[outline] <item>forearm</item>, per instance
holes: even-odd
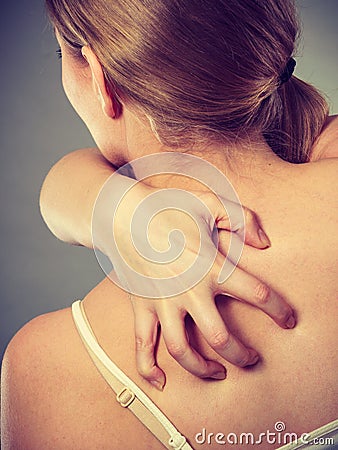
[[[92,247],[91,228],[91,218],[96,199],[102,187],[108,178],[114,173],[115,169],[101,154],[97,149],[81,149],[68,154],[54,165],[45,179],[40,193],[40,207],[42,215],[51,232],[57,237],[65,242]]]

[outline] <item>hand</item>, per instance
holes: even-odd
[[[284,328],[291,328],[295,325],[295,321],[292,310],[280,296],[259,280],[238,267],[233,266],[234,271],[225,282],[219,284],[219,274],[221,273],[225,258],[221,253],[217,253],[212,269],[202,281],[188,291],[172,298],[164,299],[147,299],[131,296],[134,313],[136,349],[136,360],[139,373],[156,387],[161,390],[165,383],[165,373],[156,365],[155,352],[159,326],[169,353],[180,365],[193,374],[202,378],[225,379],[225,368],[216,361],[207,360],[189,345],[185,329],[185,317],[188,313],[192,318],[208,343],[215,351],[227,361],[238,366],[243,367],[254,364],[258,361],[259,357],[256,351],[246,347],[234,336],[229,332],[215,304],[214,297],[218,294],[223,293],[239,299],[257,307],[267,314],[280,326]],[[244,207],[246,219],[246,226],[245,243],[260,249],[266,248],[268,240],[260,228],[254,213]],[[229,225],[226,217],[220,216],[221,212],[213,195],[200,193],[213,213],[218,225],[229,230]],[[189,241],[189,251],[195,254],[195,249],[199,243],[193,239]],[[168,225],[173,226],[172,221],[179,218],[172,211],[172,220],[168,220]],[[209,227],[208,236],[204,236],[212,246],[211,231]],[[182,220],[177,226],[183,227]],[[244,231],[240,226],[238,232]]]
[[[198,377],[220,379],[225,379],[225,369],[219,362],[206,360],[190,346],[186,336],[184,318],[189,313],[211,347],[226,360],[240,367],[255,364],[259,357],[256,351],[246,347],[228,331],[217,309],[214,299],[215,295],[224,293],[257,307],[267,314],[282,328],[291,328],[296,324],[292,310],[279,295],[259,280],[236,266],[236,248],[232,255],[234,261],[219,253],[213,241],[214,223],[220,229],[231,231],[238,245],[244,240],[245,244],[261,249],[269,247],[269,241],[259,224],[255,214],[237,204],[224,200],[220,202],[218,197],[210,192],[194,191],[195,196],[208,208],[203,211],[198,203],[189,202],[188,213],[169,208],[155,216],[147,228],[147,235],[157,256],[164,256],[169,237],[171,253],[180,255],[169,263],[144,257],[148,249],[144,242],[144,223],[135,223],[132,239],[128,231],[127,218],[135,217],[135,208],[141,204],[143,208],[140,218],[153,216],[154,206],[141,201],[148,197],[157,194],[157,211],[166,205],[166,197],[160,195],[168,192],[137,183],[125,196],[115,217],[114,225],[118,254],[111,251],[112,243],[101,238],[101,248],[113,262],[122,287],[130,292],[135,319],[136,360],[139,373],[160,390],[165,385],[165,374],[156,364],[155,353],[159,324],[169,353],[187,370]],[[210,267],[203,276],[198,272],[198,279],[182,276],[183,271],[197,260],[199,266]],[[175,205],[188,204],[182,191],[175,191]],[[170,235],[171,230],[181,230],[186,239],[184,252],[175,251],[182,246],[181,234]],[[163,287],[163,279],[174,281]],[[231,221],[224,208],[224,204],[231,213]],[[169,199],[173,197],[174,192],[170,191]],[[108,228],[101,220],[101,227]],[[196,226],[192,226],[192,218]],[[223,279],[220,283],[220,273]]]
[[[111,259],[122,284],[129,284],[131,292],[137,292],[141,288],[156,297],[166,296],[160,281],[154,279],[157,273],[160,278],[174,276],[174,288],[180,288],[176,295],[162,300],[137,298],[134,294],[133,303],[136,327],[137,363],[138,369],[145,378],[162,387],[165,380],[163,372],[156,366],[154,351],[159,322],[170,351],[186,369],[199,376],[224,376],[224,366],[212,361],[206,361],[187,344],[184,325],[184,315],[191,314],[207,339],[226,359],[245,364],[245,358],[254,362],[254,354],[231,337],[226,346],[227,330],[214,304],[214,294],[223,290],[235,297],[257,304],[282,326],[290,320],[288,326],[292,326],[291,310],[277,294],[260,284],[258,280],[236,267],[232,275],[223,284],[219,284],[219,269],[223,267],[221,281],[225,280],[226,276],[236,263],[236,253],[232,262],[224,266],[225,259],[211,240],[215,220],[218,228],[235,231],[231,236],[244,238],[246,243],[257,248],[265,248],[270,243],[259,229],[259,225],[253,213],[244,208],[245,221],[239,204],[227,201],[222,204],[215,195],[204,191],[195,192],[202,203],[208,206],[209,212],[177,192],[173,196],[183,198],[183,211],[189,204],[192,220],[188,221],[188,216],[169,209],[159,216],[160,222],[152,221],[154,227],[149,227],[149,234],[153,247],[160,249],[167,245],[169,235],[173,253],[182,246],[179,233],[168,234],[173,230],[182,228],[187,238],[186,251],[170,264],[155,264],[135,254],[135,249],[130,244],[130,233],[127,225],[135,207],[151,194],[157,194],[158,190],[115,172],[113,168],[96,149],[81,149],[67,155],[55,165],[46,178],[41,193],[41,210],[49,228],[62,240],[91,247],[92,243]],[[195,161],[182,164],[170,155],[174,164],[184,169],[185,174],[190,168],[189,183],[184,186],[187,190],[200,189],[190,183],[196,173],[202,174],[207,186],[212,186],[214,192],[223,192],[229,199],[232,193],[225,189],[226,181],[222,175],[217,187],[212,183],[218,180],[214,170],[208,166],[206,171]],[[185,264],[197,256],[199,261],[204,260],[207,269],[211,261],[210,269],[204,277],[199,273],[197,278],[190,279],[191,291],[185,291],[190,277],[186,277],[181,289],[177,282]],[[111,233],[112,218],[108,206],[113,198],[118,202],[122,199],[120,213],[116,215],[116,239],[120,244],[120,252],[112,252],[113,245]],[[140,226],[134,232],[140,250],[145,240]],[[134,268],[134,273],[118,263],[123,254]],[[134,277],[137,271],[147,276],[139,285],[140,277]],[[146,202],[144,216],[151,217],[153,210],[148,211]],[[107,193],[104,188],[112,178],[113,183]],[[228,248],[223,246],[224,240],[220,241],[224,254],[228,254]],[[167,159],[156,166],[168,167]],[[195,252],[201,242],[205,243],[200,252]],[[231,224],[224,206],[230,211]],[[191,283],[199,279],[204,279],[199,283]],[[197,222],[197,228],[191,223]],[[135,184],[134,189],[127,190]]]

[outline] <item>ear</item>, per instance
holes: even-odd
[[[113,97],[111,93],[108,91],[102,67],[96,56],[92,50],[89,46],[84,46],[81,51],[84,58],[87,62],[90,68],[93,84],[93,88],[101,104],[103,110],[106,115],[111,118],[118,118],[121,108],[121,106],[117,99]]]

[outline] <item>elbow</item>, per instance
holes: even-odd
[[[83,197],[84,186],[88,183],[88,179],[92,162],[97,163],[97,158],[103,158],[97,149],[93,148],[84,148],[72,152],[65,155],[51,168],[44,181],[41,188],[39,200],[40,212],[42,217],[50,231],[59,239],[65,242],[76,245],[87,245],[87,235],[91,237],[89,224],[89,232],[87,222],[90,222],[86,209],[86,201]]]
[[[59,214],[60,212],[58,207],[59,203],[58,194],[58,188],[57,183],[58,177],[56,172],[58,172],[58,166],[61,161],[60,161],[54,165],[49,172],[43,182],[40,193],[39,202],[40,213],[45,223],[54,236],[61,240],[65,240],[62,231],[62,227],[60,227]]]
[[[55,236],[59,238],[55,224],[55,218],[56,212],[53,206],[55,203],[55,190],[57,189],[55,185],[54,175],[55,167],[59,164],[57,163],[49,172],[44,180],[40,191],[39,202],[40,213],[45,223],[49,229]]]
[[[78,153],[84,150],[78,150],[62,157],[50,170],[44,180],[40,191],[39,202],[40,213],[45,223],[54,236],[65,242],[74,243],[69,235],[69,228],[67,221],[69,206],[67,202],[67,197],[74,181],[72,174],[72,168],[74,163],[74,159],[79,157]]]

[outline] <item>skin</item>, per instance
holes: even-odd
[[[63,55],[63,82],[65,90],[75,109],[86,123],[97,142],[101,153],[93,149],[80,150],[62,159],[47,176],[42,189],[40,202],[42,215],[52,232],[59,238],[71,243],[92,247],[91,222],[92,212],[100,189],[115,169],[108,161],[117,165],[129,158],[145,155],[143,149],[165,150],[154,137],[147,120],[135,114],[133,106],[124,103],[122,113],[119,101],[107,93],[101,68],[95,56],[87,46],[82,49],[83,58],[73,58],[61,40]],[[217,293],[226,292],[258,307],[268,314],[283,328],[292,328],[295,323],[291,309],[280,295],[257,279],[239,268],[235,269],[236,282],[226,282],[221,285],[216,281],[225,257],[219,253],[214,266],[208,277],[208,282],[200,285],[175,299],[167,300],[176,307],[169,330],[175,339],[175,345],[188,347],[183,358],[174,357],[184,368],[197,376],[221,379],[225,377],[225,368],[216,361],[209,361],[188,345],[185,333],[184,317],[188,312],[204,331],[204,336],[212,347],[227,361],[242,367],[256,363],[259,356],[255,350],[248,348],[232,335],[229,345],[223,340],[223,346],[215,344],[215,335],[224,336],[229,333],[214,304],[214,297]],[[131,297],[135,319],[136,362],[139,373],[157,388],[162,389],[165,383],[165,374],[158,366],[155,359],[156,338],[159,322],[164,333],[168,330],[159,316],[158,302]],[[128,221],[132,214],[129,207],[151,192],[151,180],[147,180],[147,186],[138,184],[138,193],[125,196],[122,203],[127,205],[116,219],[118,239],[124,252],[130,246],[125,231]],[[260,249],[265,248],[270,244],[251,210],[245,209],[246,243]],[[219,228],[229,230],[229,223],[224,216],[224,212],[213,194],[194,191],[210,208]],[[178,228],[182,229],[183,223],[176,213],[169,213],[167,222],[154,227],[154,235],[160,245],[167,241],[167,230]],[[176,179],[175,186],[190,190],[195,188],[191,181],[187,184]],[[165,265],[166,276],[177,276],[178,271]],[[200,241],[196,237],[191,246],[193,256]],[[186,226],[186,234],[191,239],[193,235],[189,220]],[[136,262],[136,255],[127,251],[125,256]],[[143,258],[138,268],[142,270],[148,267]],[[102,250],[109,256],[109,243]],[[76,84],[72,78],[72,74],[76,74]],[[87,104],[94,104],[89,111]],[[153,272],[148,269],[149,275],[154,276]],[[163,236],[158,232],[164,228]],[[119,178],[118,185],[123,183]]]
[[[331,189],[336,182],[337,159],[329,159],[302,165],[292,165],[281,160],[261,141],[256,140],[254,149],[237,148],[229,169],[223,147],[213,146],[209,154],[213,163],[228,176],[243,203],[258,213],[273,245],[260,253],[246,246],[240,262],[241,268],[260,278],[283,296],[297,312],[298,326],[293,330],[285,331],[275,326],[270,318],[248,305],[223,297],[218,300],[219,310],[229,329],[237,334],[248,347],[256,348],[265,358],[253,368],[244,370],[230,364],[227,368],[227,380],[220,382],[208,382],[193,376],[180,367],[170,354],[182,359],[187,348],[177,347],[171,334],[159,337],[157,359],[167,375],[167,386],[163,393],[155,390],[138,374],[134,359],[134,329],[132,307],[126,294],[106,279],[84,298],[84,307],[100,344],[115,363],[123,370],[150,396],[194,446],[194,435],[204,428],[211,432],[238,433],[249,431],[257,434],[273,428],[275,422],[283,420],[289,432],[307,432],[334,419],[336,415],[337,381],[337,351],[336,303],[337,283],[335,273],[337,237],[335,209],[337,205]],[[129,412],[120,408],[111,391],[97,373],[77,334],[69,308],[36,318],[22,329],[11,342],[4,357],[2,383],[3,448],[70,448],[159,448],[158,443]],[[65,65],[64,84],[68,97],[88,123],[89,129],[94,133],[102,151],[110,157],[112,127],[118,126],[113,109],[94,70],[81,71],[77,66],[72,68]],[[124,135],[115,138],[127,139],[129,156],[149,148],[150,138],[153,150],[162,151],[148,126],[130,110],[124,107]],[[187,328],[192,345],[207,358],[222,362],[222,358],[205,343],[200,331],[192,321],[188,321]],[[88,112],[86,104],[76,105],[76,90],[85,89],[87,100],[99,102],[95,112]],[[168,329],[174,313],[166,303],[160,314]],[[317,144],[333,147],[337,153],[337,142],[323,136]],[[216,347],[223,346],[228,338],[215,336]],[[219,448],[204,443],[197,448]],[[226,246],[226,237],[221,232],[221,244]],[[258,448],[276,448],[262,443]]]

